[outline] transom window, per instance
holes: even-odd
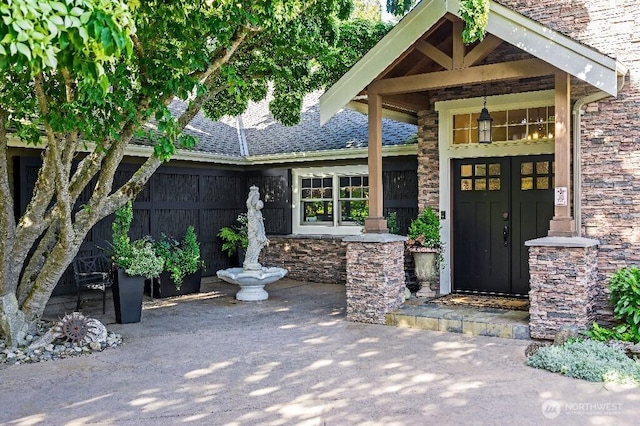
[[[316,169],[301,169],[293,170],[294,184],[294,205],[293,230],[297,233],[315,233],[356,234],[360,232],[361,225],[368,215],[369,201],[369,183],[366,166],[339,166],[330,168]]]
[[[498,111],[489,111],[493,121],[493,141],[549,140],[554,138],[555,114],[555,108],[551,106],[541,106],[543,107],[526,108]],[[457,114],[453,116],[453,145],[478,143],[478,131],[477,120],[480,112]]]

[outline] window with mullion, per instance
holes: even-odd
[[[358,175],[354,176],[339,176],[339,196],[338,200],[340,215],[339,223],[342,225],[351,225],[363,222],[368,215],[368,201],[369,195],[368,176],[364,175]]]
[[[300,181],[302,214],[301,220],[303,224],[314,223],[312,224],[323,223],[333,224],[333,216],[334,212],[333,199],[333,177],[304,177]]]

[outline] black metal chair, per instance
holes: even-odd
[[[89,256],[87,257],[76,257],[72,262],[77,291],[77,300],[76,311],[79,310],[81,301],[81,291],[84,289],[101,290],[103,293],[103,314],[105,314],[106,300],[106,290],[112,286],[113,282],[112,270],[110,261],[104,256]]]

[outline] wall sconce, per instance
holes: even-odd
[[[480,115],[477,120],[478,122],[478,139],[479,143],[483,143],[488,144],[492,143],[492,124],[493,120],[490,115],[486,107],[486,95],[484,98],[483,110],[482,108]]]

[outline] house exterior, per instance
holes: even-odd
[[[222,242],[216,235],[222,227],[233,224],[239,213],[246,211],[245,202],[250,185],[258,185],[265,204],[263,215],[271,243],[263,252],[262,263],[287,267],[290,277],[305,281],[344,283],[346,278],[346,244],[341,241],[344,235],[360,233],[362,228],[349,217],[338,216],[339,208],[326,211],[325,206],[359,205],[366,201],[367,185],[367,117],[361,113],[350,110],[341,111],[323,128],[319,122],[319,91],[305,97],[300,125],[289,127],[278,124],[268,112],[268,101],[252,103],[243,115],[212,122],[199,113],[185,130],[198,138],[198,144],[193,151],[182,151],[157,171],[134,202],[134,217],[131,232],[132,239],[151,234],[155,239],[163,233],[181,238],[188,225],[194,225],[206,265],[205,276],[213,275],[220,269],[237,266],[237,259],[228,257],[220,249]],[[400,226],[405,229],[417,212],[416,125],[385,119],[384,146],[384,171],[387,193],[385,212],[396,212]],[[29,201],[40,164],[40,151],[11,138],[9,153],[17,212],[21,214]],[[140,162],[153,151],[149,141],[138,139],[128,148],[126,157],[116,174],[114,188],[127,181]],[[107,217],[93,228],[80,249],[80,255],[99,254],[110,242],[112,217]],[[70,269],[59,282],[53,294],[73,293],[76,289]],[[176,100],[170,106],[176,113],[185,108],[185,103]],[[350,194],[339,197],[341,187],[350,189]],[[307,203],[308,209],[299,208]]]
[[[592,321],[609,319],[606,282],[617,268],[640,264],[640,37],[640,11],[634,1],[491,0],[486,39],[466,47],[462,43],[458,0],[422,0],[400,23],[327,92],[310,96],[304,103],[302,124],[287,128],[272,121],[265,103],[253,105],[243,116],[212,123],[199,114],[186,130],[201,140],[193,152],[181,152],[170,164],[161,168],[135,202],[134,235],[180,234],[188,224],[196,225],[207,263],[207,275],[234,263],[221,253],[215,233],[242,212],[249,185],[259,185],[265,204],[264,214],[271,245],[263,252],[262,263],[287,268],[294,279],[347,284],[348,319],[383,324],[386,313],[402,305],[407,258],[403,238],[387,234],[386,217],[394,210],[404,230],[420,208],[433,207],[441,215],[444,265],[439,278],[440,293],[469,292],[530,297],[531,337],[549,338],[564,325],[587,327]],[[37,166],[37,154],[16,142],[12,148],[17,194],[27,194]],[[478,143],[478,116],[485,105],[493,120],[491,143]],[[117,179],[123,180],[135,169],[136,157],[150,154],[144,141],[137,141]],[[109,237],[109,217],[90,234],[84,252],[92,252]],[[363,235],[349,212],[356,211],[366,198],[370,210]]]
[[[430,206],[440,211],[446,250],[440,280],[440,293],[469,292],[530,296],[531,335],[537,338],[550,338],[563,326],[588,327],[593,320],[607,317],[607,279],[616,268],[640,263],[640,131],[637,121],[640,111],[640,40],[635,29],[640,22],[640,12],[635,1],[491,1],[486,39],[466,47],[461,40],[460,2],[453,0],[423,0],[383,39],[322,96],[320,106],[323,121],[345,105],[368,110],[369,120],[370,217],[365,226],[366,233],[384,235],[383,188],[376,176],[379,162],[380,118],[388,111],[418,121],[418,207]],[[478,143],[478,115],[485,104],[493,119],[492,143]],[[381,323],[385,309],[394,309],[402,300],[354,302],[353,312],[364,312],[371,303],[382,309],[368,320]],[[354,242],[353,253],[362,251],[361,242]],[[388,288],[401,288],[401,283],[385,282]],[[353,282],[366,279],[355,272]],[[381,237],[378,245],[392,246]]]

